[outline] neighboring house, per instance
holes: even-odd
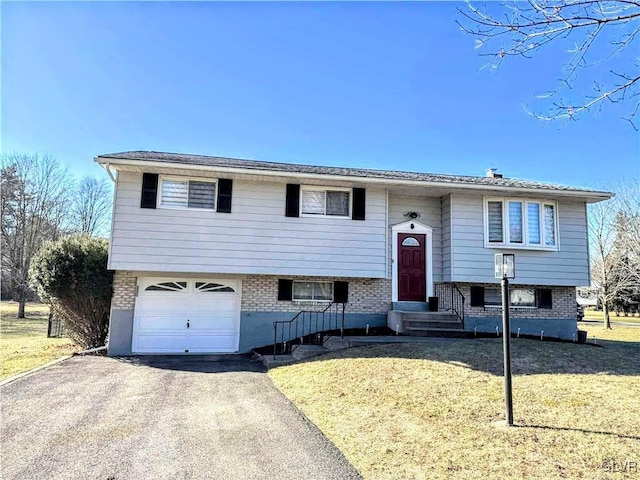
[[[490,333],[501,326],[499,283],[494,277],[494,253],[516,253],[516,277],[511,281],[512,327],[524,333],[571,339],[576,332],[576,286],[589,284],[589,269],[586,204],[611,198],[610,193],[504,178],[490,170],[486,177],[461,176],[299,165],[202,156],[148,152],[127,152],[97,156],[96,161],[105,167],[116,183],[108,268],[115,271],[108,354],[244,352],[273,342],[274,321],[288,320],[302,309],[321,309],[332,302],[346,302],[345,327],[384,326],[405,330],[394,311],[425,310],[428,298],[437,296],[441,311],[464,304],[464,330]]]
[[[590,287],[577,287],[577,304],[583,307],[588,306],[598,306],[598,289]]]

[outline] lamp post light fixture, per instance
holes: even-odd
[[[495,277],[501,279],[503,334],[504,368],[505,398],[506,414],[506,426],[513,426],[512,387],[510,341],[511,335],[510,329],[509,308],[510,304],[509,291],[509,278],[515,278],[515,254],[495,254]]]

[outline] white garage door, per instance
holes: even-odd
[[[170,278],[143,278],[139,280],[134,318],[132,348],[132,353],[229,353],[238,351],[240,308],[240,282],[225,280],[201,280]]]

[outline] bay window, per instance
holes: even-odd
[[[557,250],[557,208],[554,202],[536,200],[509,198],[484,198],[485,246],[546,249]]]

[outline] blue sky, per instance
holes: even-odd
[[[540,108],[534,96],[552,88],[562,73],[566,44],[548,49],[533,60],[512,59],[495,72],[480,69],[485,62],[474,48],[474,40],[455,25],[459,3],[219,3],[59,3],[1,2],[2,151],[51,153],[78,174],[102,174],[92,160],[98,154],[129,150],[150,150],[205,154],[276,161],[475,175],[483,175],[486,168],[497,167],[505,176],[597,188],[630,176],[640,177],[639,134],[619,118],[628,111],[616,104],[576,122],[546,124],[527,115],[522,107]],[[630,54],[613,62],[628,62]]]

